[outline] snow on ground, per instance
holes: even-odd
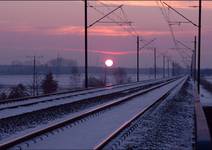
[[[212,106],[212,93],[206,89],[205,89],[203,85],[200,85],[200,101],[203,106]],[[212,76],[206,76],[202,79],[204,79],[210,83],[212,84]]]
[[[117,98],[117,97],[121,97],[126,95],[129,93],[125,92],[116,96],[104,97],[94,98],[96,99],[83,100],[83,102],[73,104],[73,103],[68,104],[55,107],[53,107],[43,110],[35,111],[30,113],[26,113],[21,115],[8,118],[4,119],[1,119],[0,128],[1,128],[0,133],[0,139],[2,140],[6,138],[9,138],[14,135],[14,136],[19,134],[19,132],[29,130],[29,131],[37,127],[37,126],[41,126],[45,124],[53,122],[59,118],[69,115],[73,113],[79,112],[86,109],[90,109],[97,106],[97,105],[111,101]],[[114,87],[127,89],[130,87],[135,87],[135,85],[131,84],[127,84],[125,85],[120,85],[114,86]],[[114,90],[113,87],[108,87],[104,88],[89,90],[86,91],[97,91],[101,89],[107,89]],[[149,85],[149,83],[153,83],[147,81],[146,84],[141,83],[140,85]],[[128,87],[125,86],[128,85],[132,85]],[[142,88],[137,89],[141,91]],[[86,93],[85,90],[84,92],[80,92],[82,93]],[[136,87],[138,86],[137,84]]]
[[[148,112],[141,118],[133,123],[138,126],[132,131],[132,127],[127,129],[115,139],[111,143],[104,148],[107,149],[112,149],[110,148],[119,149],[161,149],[165,150],[176,149],[176,150],[183,149],[193,149],[193,144],[194,116],[194,103],[192,94],[191,85],[187,83],[185,87],[179,92],[181,93],[174,96],[176,97],[171,96],[165,101],[161,104],[155,109]],[[129,136],[125,139],[123,135],[128,132]],[[132,132],[130,132],[130,128]]]
[[[200,86],[200,101],[203,106],[212,106],[212,93],[207,90],[202,86]]]
[[[211,83],[212,83],[212,76],[205,76],[204,78]]]
[[[84,99],[93,98],[97,96],[100,96],[122,91],[124,90],[128,90],[131,88],[135,88],[141,86],[147,85],[151,83],[154,83],[159,82],[164,79],[159,79],[156,81],[145,81],[138,83],[140,84],[134,83],[133,83],[122,85],[118,85],[111,87],[107,87],[77,92],[64,94],[58,95],[54,95],[46,97],[36,98],[31,99],[29,100],[16,102],[3,104],[0,105],[0,112],[1,114],[0,119],[18,115],[25,113],[47,108],[55,106],[62,105],[72,102],[75,102]],[[6,108],[11,107],[10,110]]]
[[[31,100],[16,102],[17,103],[6,104],[0,105],[0,112],[1,114],[0,119],[18,115],[22,114],[51,107],[56,106],[62,105],[73,102],[79,101],[84,99],[93,98],[99,96],[110,94],[117,92],[123,91],[124,90],[128,90],[132,88],[134,88],[145,85],[146,84],[147,86],[150,82],[148,83],[133,84],[129,86],[116,86],[113,88],[109,87],[98,89],[94,89],[89,91],[92,93],[89,93],[85,91],[77,92],[79,95],[72,94],[68,93],[69,94],[56,95],[48,97],[35,98]],[[9,109],[4,109],[8,107],[12,107]],[[19,106],[20,105],[26,105],[24,106]],[[14,107],[14,106],[18,106],[18,107]],[[45,103],[42,102],[46,101],[45,102]]]
[[[114,97],[110,99],[101,98],[101,99],[92,100],[79,104],[69,104],[62,106],[55,107],[47,109],[34,112],[25,114],[18,116],[13,117],[4,119],[1,119],[0,128],[0,141],[2,142],[11,138],[16,137],[25,133],[29,133],[44,126],[46,127],[47,126],[62,119],[71,117],[77,114],[83,113],[81,112],[83,111],[90,110],[94,108],[98,105],[99,106],[103,103],[107,103],[107,101],[111,101],[117,98],[115,97]]]
[[[18,84],[22,84],[26,86],[28,86],[32,85],[33,81],[33,76],[31,75],[0,75],[0,92],[6,92],[10,90],[9,88],[14,86]],[[71,80],[71,76],[67,74],[61,74],[59,75],[55,75],[54,77],[56,81],[58,81],[59,86],[59,90],[61,91],[69,89],[83,86],[84,78],[84,74],[81,74],[77,83],[76,80],[72,79]],[[112,84],[116,84],[116,82],[113,77],[112,75],[108,75],[107,78],[109,85]],[[153,79],[153,76],[151,75],[145,75],[141,74],[140,77],[141,80]],[[136,74],[128,74],[128,77],[130,77],[132,81],[136,81]],[[99,74],[89,74],[89,76],[94,76],[92,77],[100,78],[105,75]],[[39,75],[39,82],[42,81],[45,76],[46,75]],[[161,76],[158,76],[158,78],[161,78]]]
[[[144,95],[133,98],[129,101],[115,107],[112,107],[108,109],[98,113],[86,118],[81,121],[74,123],[69,126],[66,126],[62,132],[62,130],[58,130],[54,132],[56,134],[52,135],[50,132],[48,137],[44,137],[43,136],[44,140],[36,140],[36,143],[29,141],[29,149],[92,149],[109,135],[132,117],[140,111],[152,104],[155,101],[162,95],[167,92],[168,89],[175,86],[180,81],[176,81],[169,84]],[[25,150],[25,144],[21,144]]]

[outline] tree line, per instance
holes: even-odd
[[[19,98],[31,96],[30,92],[27,90],[26,86],[25,86],[22,84],[17,84],[19,85],[10,88],[10,92],[8,94],[4,92],[3,91],[0,95],[0,100],[10,99],[14,99]],[[58,86],[58,84],[56,80],[54,80],[53,75],[51,72],[49,72],[42,81],[41,84],[42,93],[45,94],[47,94],[57,92]]]

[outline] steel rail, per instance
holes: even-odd
[[[84,95],[86,94],[90,94],[92,93],[106,91],[110,89],[103,89],[101,90],[95,91],[91,91],[86,93],[80,94],[75,94],[66,96],[62,96],[57,98],[52,98],[41,101],[37,101],[25,104],[23,104],[12,106],[7,106],[0,108],[0,111],[8,109],[11,109],[19,107],[27,106],[41,103],[53,101],[62,99],[69,98],[76,96]],[[113,92],[108,94],[108,93],[100,95],[101,97],[104,96],[109,96],[115,94],[121,93],[129,90],[133,90],[139,88],[147,86],[151,86],[156,84],[160,84],[160,83],[164,82],[164,80],[162,80],[160,81],[153,82],[147,83],[149,82],[145,83],[141,83],[143,82],[139,83],[142,85],[138,85],[138,86],[127,89],[126,89],[119,91]],[[93,98],[97,98],[100,96],[92,96],[94,97],[90,97],[86,99],[81,99],[84,100],[85,100]],[[170,81],[168,80],[176,79],[174,78],[168,78],[170,79],[165,79],[165,81]],[[117,89],[123,87],[121,86],[122,87],[116,87],[112,89]],[[128,85],[131,86],[136,85],[136,83],[134,84]],[[72,101],[74,102],[69,102],[72,103],[77,101]]]
[[[108,85],[104,87],[91,87],[89,88],[75,89],[67,91],[54,93],[41,95],[37,96],[33,96],[25,97],[22,98],[12,99],[3,100],[0,102],[0,106],[2,104],[15,102],[28,100],[30,99],[34,99],[46,97],[49,97],[57,95],[62,95],[71,93],[76,92],[80,92],[92,90],[98,89],[97,90],[100,88],[100,89],[102,88],[106,88],[113,87],[111,88],[118,86],[118,87],[125,86],[129,84],[130,85],[136,84],[136,82],[131,82],[133,83],[120,84]],[[151,80],[143,80],[145,81],[140,81],[144,83],[149,81]]]
[[[100,143],[96,146],[95,145],[94,150],[98,150],[102,149],[109,143],[118,135],[125,129],[129,127],[130,127],[131,123],[138,119],[140,117],[146,112],[153,107],[160,102],[161,102],[167,98],[171,93],[173,90],[174,89],[179,86],[179,85],[183,83],[184,84],[187,79],[187,78],[183,80],[177,84],[178,85],[172,88],[167,92],[163,95],[156,101],[149,106],[146,107],[135,115],[129,120],[125,122],[125,123],[112,133]]]
[[[76,121],[78,121],[84,118],[103,110],[113,107],[130,100],[135,97],[152,91],[168,84],[177,80],[181,79],[182,77],[178,78],[176,78],[170,81],[165,82],[167,83],[162,83],[159,85],[154,86],[147,89],[142,90],[136,93],[131,94],[121,98],[119,98],[116,100],[103,105],[84,112],[83,114],[77,115],[65,120],[51,125],[47,127],[22,136],[8,141],[4,143],[0,144],[0,149],[7,149],[24,142],[34,138],[42,135],[51,131],[65,126]]]
[[[49,97],[60,95],[62,96],[66,94],[70,94],[74,96],[78,95],[77,91],[78,92],[85,92],[86,94],[89,93],[102,91],[106,90],[105,91],[109,89],[107,88],[118,88],[126,86],[135,85],[139,83],[137,82],[133,82],[131,83],[119,84],[104,86],[106,87],[99,87],[95,88],[93,87],[85,89],[86,88],[80,89],[72,90],[64,92],[48,94],[38,96],[22,97],[24,98],[12,99],[2,100],[0,103],[0,105],[11,103],[22,101],[30,100],[33,99]],[[145,80],[143,81],[138,82],[140,83],[147,83],[153,81],[151,80]],[[91,90],[95,90],[96,91],[91,91]]]

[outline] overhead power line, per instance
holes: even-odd
[[[173,22],[173,20],[172,22],[170,18],[169,11],[170,7],[169,6],[167,11],[166,7],[166,3],[164,3],[161,1],[159,2],[157,2],[157,4],[161,11],[162,15],[167,23],[169,28],[169,30],[171,34],[172,39],[175,47],[175,49],[174,49],[182,59],[183,63],[187,66],[189,66],[189,62],[188,64],[187,59],[188,56],[184,56],[187,55],[183,50],[183,54],[181,50],[180,52],[180,49],[178,45],[178,43],[175,36],[173,26],[172,28]],[[186,19],[188,22],[187,18]],[[181,23],[183,23],[182,21]]]
[[[120,7],[120,12],[121,16],[117,14],[117,11],[115,14],[115,12],[109,16],[104,17],[110,20],[110,22],[108,21],[101,21],[98,23],[112,23],[116,24],[121,27],[127,32],[131,35],[136,36],[138,35],[136,29],[135,31],[135,27],[131,24],[133,23],[127,18],[126,12],[125,14],[123,7]],[[99,5],[94,5],[88,4],[89,7],[93,9],[100,14],[104,16],[106,15],[106,13],[98,8]],[[101,8],[104,7],[109,11],[111,11],[111,7],[112,8],[116,6],[111,6],[100,1],[95,1],[95,2],[100,4]]]
[[[105,18],[114,12],[122,7],[124,5],[121,5],[119,6],[105,15],[92,23],[92,24],[89,25],[88,28],[93,26],[95,24],[99,22],[103,19]]]

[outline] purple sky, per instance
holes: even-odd
[[[27,60],[26,56],[34,55],[43,56],[42,61],[48,60],[57,56],[58,52],[61,57],[74,59],[80,64],[84,64],[84,53],[83,32],[83,2],[23,2],[19,1],[15,2],[6,2],[0,1],[0,64],[8,64],[13,60]],[[130,34],[121,27],[114,24],[102,24],[97,24],[89,29],[89,65],[93,65],[102,66],[106,58],[113,58],[115,66],[122,66],[135,67],[136,63],[135,55],[136,49],[136,38]],[[125,4],[123,8],[132,22],[136,29],[143,39],[149,40],[155,37],[157,39],[153,45],[156,46],[159,53],[164,53],[171,56],[175,61],[182,62],[178,54],[175,50],[171,49],[174,45],[169,32],[168,26],[155,2],[137,2],[121,2]],[[210,63],[210,58],[212,58],[212,51],[210,50],[212,46],[212,19],[212,2],[205,2],[203,12],[202,51],[202,67],[212,67],[212,63]],[[177,39],[182,41],[192,48],[193,44],[192,41],[194,36],[197,32],[196,28],[189,24],[184,24],[180,26],[174,26],[175,35]],[[197,2],[185,2],[183,3],[178,1],[174,3],[167,2],[184,14],[193,21],[197,23],[197,9],[187,7],[195,4]],[[141,55],[141,66],[148,67],[152,67],[152,62],[153,54],[151,50],[143,50]],[[89,23],[90,23],[102,16],[91,8],[89,8]],[[170,12],[170,16],[176,20],[184,21],[184,20],[172,12]],[[114,18],[121,15],[121,11],[118,11],[110,17]],[[161,64],[161,54],[158,54],[158,63]],[[97,7],[102,11],[107,12],[108,10],[102,7]],[[98,5],[99,3],[92,2],[91,5]],[[113,2],[113,5],[118,4]],[[110,21],[106,19],[103,21]]]

